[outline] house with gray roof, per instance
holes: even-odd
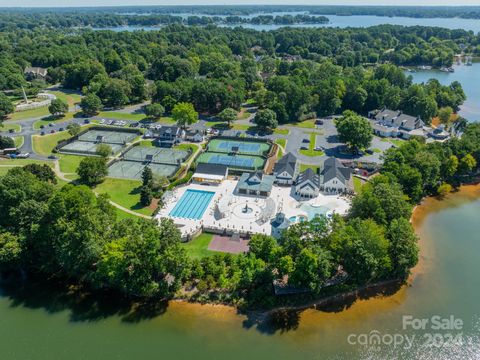
[[[161,126],[160,128],[156,128],[152,129],[152,133],[154,138],[157,145],[161,147],[171,147],[181,142],[185,136],[185,131],[180,128],[181,127],[175,126]]]
[[[375,134],[384,137],[398,137],[406,139],[410,138],[412,136],[417,135],[423,136],[424,134],[423,130],[424,122],[419,118],[402,113],[402,111],[396,111],[383,108],[385,109],[368,112]]]
[[[324,163],[324,165],[320,175],[320,186],[321,190],[327,193],[349,193],[353,192],[353,184],[352,169],[344,166],[339,160],[333,157],[329,157]]]
[[[271,175],[266,175],[260,171],[250,173],[243,173],[239,180],[235,189],[235,193],[242,195],[253,195],[265,197],[269,197],[275,180],[275,177]]]
[[[319,175],[314,172],[310,167],[304,171],[300,173],[297,177],[295,184],[295,194],[301,197],[308,198],[313,198],[318,196],[320,191],[320,184]]]
[[[27,80],[40,79],[46,79],[48,72],[49,71],[45,68],[39,67],[26,67],[24,71],[25,77],[26,75]]]
[[[296,157],[291,153],[287,153],[276,163],[273,172],[274,177],[275,175],[275,182],[280,185],[292,185],[298,173],[298,162]]]

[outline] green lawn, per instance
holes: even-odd
[[[13,137],[15,145],[16,148],[20,148],[23,145],[24,141],[24,137],[22,136],[15,136],[17,137]]]
[[[201,259],[201,258],[214,255],[216,252],[208,250],[208,246],[213,238],[214,234],[203,233],[191,241],[186,243],[182,243],[182,245],[186,250],[189,257],[193,259]]]
[[[301,128],[309,128],[314,129],[315,127],[315,120],[313,119],[309,119],[311,120],[306,120],[302,122],[299,122],[291,124],[291,126],[293,126]]]
[[[384,142],[389,142],[394,145],[398,147],[399,146],[401,146],[404,142],[405,144],[405,140],[396,139],[390,138],[381,138],[381,141]]]
[[[21,120],[25,119],[32,118],[44,117],[49,115],[48,107],[42,107],[40,108],[17,112],[12,113],[14,114],[9,115],[9,119],[12,120]]]
[[[41,165],[46,164],[51,167],[53,167],[53,162],[48,162],[39,160],[29,159],[1,159],[0,162],[0,176],[5,175],[8,171],[10,169],[14,167],[24,166],[30,164],[39,164]]]
[[[96,116],[102,118],[102,117],[121,120],[125,120],[140,121],[146,118],[146,115],[142,113],[127,113],[111,111],[102,111]]]
[[[106,178],[104,182],[98,185],[95,189],[99,194],[107,193],[112,201],[124,207],[145,215],[152,215],[153,210],[143,206],[140,203],[140,188],[142,184],[140,181],[123,179]]]
[[[287,139],[281,138],[282,139],[277,139],[276,138],[275,143],[279,145],[284,149],[285,149],[287,141]],[[283,156],[283,152],[284,152],[280,147],[279,150],[278,155],[279,157]]]
[[[154,145],[153,146],[153,141],[151,140],[143,140],[139,142],[140,145],[138,146],[147,147],[153,147]]]
[[[362,184],[363,186],[363,181],[359,178],[354,176],[353,179],[353,184],[355,193],[359,194],[361,192]]]
[[[278,129],[274,129],[273,133],[276,134],[283,135],[287,135],[289,134],[289,130],[287,129],[280,129],[276,128]]]
[[[199,148],[196,145],[192,144],[178,144],[180,145],[176,145],[173,149],[175,150],[179,150],[190,151],[193,153]],[[188,160],[189,159],[185,160],[188,161]]]
[[[82,95],[77,93],[73,91],[65,90],[66,91],[62,91],[58,90],[60,91],[49,91],[49,93],[53,94],[58,98],[66,102],[70,106],[68,107],[72,107],[76,104],[80,103],[82,96]]]
[[[313,170],[317,174],[320,168],[319,166],[303,164],[300,164],[299,171],[302,172],[309,168]]]
[[[133,219],[139,219],[139,217],[135,215],[128,213],[122,210],[115,207],[114,209],[115,209],[117,215],[117,219],[119,220],[128,219],[126,218]]]
[[[320,156],[324,155],[323,151],[315,151],[314,148],[315,148],[316,134],[314,133],[310,133],[310,141],[308,145],[308,150],[304,150],[300,149],[299,152],[303,155],[311,157]]]
[[[58,132],[54,134],[44,135],[32,135],[33,148],[35,152],[41,155],[47,156],[51,154],[53,150],[59,141],[67,139],[71,137],[67,131],[61,131],[63,132]]]
[[[61,172],[65,173],[70,174],[76,173],[77,167],[78,169],[79,164],[84,157],[79,155],[61,154],[56,154],[59,159],[59,164]]]
[[[17,124],[11,124],[7,122],[2,122],[4,123],[0,123],[0,131],[8,131],[11,129],[12,129],[16,132],[20,132],[21,130],[21,125]]]

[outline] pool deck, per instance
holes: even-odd
[[[175,206],[178,201],[188,189],[215,192],[201,219],[172,218],[179,228],[183,236],[191,235],[198,231],[202,226],[215,229],[265,234],[271,235],[271,226],[269,221],[263,224],[256,221],[258,217],[259,210],[263,207],[265,200],[261,198],[250,196],[243,196],[232,195],[237,184],[237,180],[226,180],[217,186],[212,186],[196,184],[191,184],[177,188],[173,192],[173,197],[167,201],[163,208],[157,213],[157,218],[168,217],[171,211]],[[272,198],[276,204],[276,209],[275,213],[280,210],[285,213],[287,218],[300,215],[309,216],[306,212],[301,209],[302,204],[308,204],[319,207],[327,207],[333,212],[340,214],[345,214],[351,206],[345,197],[336,195],[326,195],[320,194],[317,198],[301,201],[290,194],[293,188],[285,187],[273,186],[270,198]],[[217,202],[224,197],[228,197],[231,203],[231,210],[227,216],[223,218],[216,218],[215,210]],[[243,214],[239,209],[243,208],[246,204],[254,210],[249,214]]]

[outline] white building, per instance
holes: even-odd
[[[318,196],[320,191],[320,185],[319,176],[311,169],[309,168],[304,171],[298,175],[295,186],[295,194],[301,197],[306,198],[313,198]]]
[[[337,158],[330,157],[324,162],[324,166],[322,171],[320,175],[320,184],[321,190],[327,193],[349,193],[353,191],[353,186],[352,169],[345,167]]]
[[[275,165],[273,173],[275,177],[275,183],[282,185],[292,185],[298,172],[298,166],[297,159],[292,153],[288,153],[282,157]]]

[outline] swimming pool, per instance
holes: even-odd
[[[330,210],[328,207],[324,206],[314,206],[310,204],[305,204],[301,206],[301,210],[305,211],[308,215],[308,219],[311,220],[315,218],[317,216],[327,216],[327,214]]]
[[[207,191],[187,189],[183,195],[172,210],[170,211],[169,215],[173,217],[192,219],[196,219],[197,220],[201,219],[203,215],[215,193]]]

